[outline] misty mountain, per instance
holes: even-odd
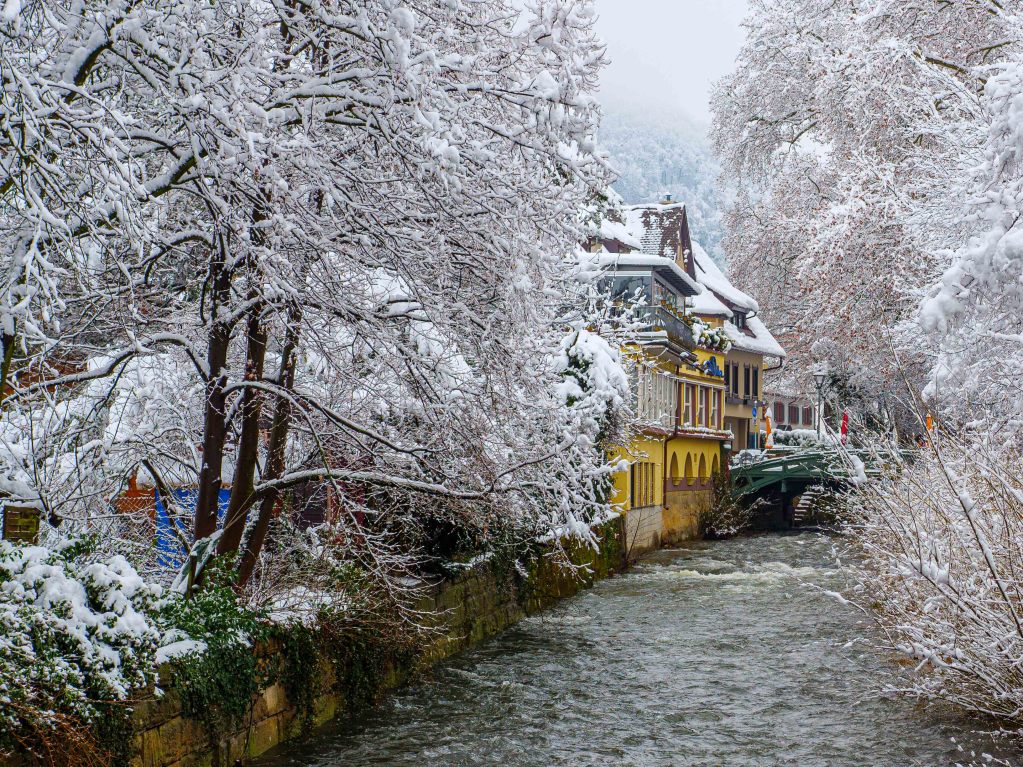
[[[656,202],[669,192],[673,199],[687,204],[692,237],[699,241],[718,263],[724,262],[721,246],[721,215],[726,199],[717,186],[719,167],[711,151],[705,128],[687,116],[653,111],[648,108],[605,107],[599,141],[610,154],[619,177],[613,186],[627,203]]]

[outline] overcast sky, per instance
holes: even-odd
[[[710,121],[708,98],[712,82],[731,71],[744,35],[740,25],[746,11],[746,0],[596,0],[600,19],[596,28],[607,45],[607,53],[610,63],[604,73],[601,98],[609,106],[650,106],[672,111],[679,110],[700,121]]]

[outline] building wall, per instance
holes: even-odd
[[[676,437],[668,441],[667,477],[670,482],[677,485],[683,483],[690,487],[708,482],[721,468],[721,441],[713,439],[703,439],[695,437]]]
[[[662,526],[663,530],[660,545],[673,545],[683,541],[700,538],[700,516],[711,509],[714,502],[713,489],[709,487],[694,489],[688,489],[684,491],[667,491],[666,501],[662,514]]]
[[[612,459],[623,460],[628,466],[613,476],[612,501],[625,517],[626,550],[630,559],[664,545],[697,538],[699,534],[699,515],[713,503],[712,477],[723,467],[722,445],[728,437],[723,432],[725,410],[723,377],[706,373],[704,367],[711,359],[719,370],[723,369],[725,354],[697,347],[694,363],[671,364],[639,344],[629,344],[624,351],[656,373],[671,377],[677,386],[673,405],[667,404],[661,388],[645,388],[640,410],[644,430],[613,451]],[[698,407],[689,402],[690,422],[684,421],[689,385],[719,394],[716,408],[710,393],[707,402],[707,427],[695,422]],[[666,408],[665,412],[649,412],[659,407]],[[646,393],[652,391],[659,393],[653,399]],[[716,421],[711,417],[716,411]]]
[[[726,416],[751,418],[752,414],[752,400],[762,401],[764,397],[764,385],[763,356],[733,349],[726,355],[725,364],[737,366],[738,378],[738,392],[731,395],[743,400],[747,399],[751,400],[750,404],[733,403],[726,405]],[[748,367],[751,371],[751,384],[748,393],[745,387],[745,375],[744,370]],[[757,385],[754,389],[752,370],[759,370],[757,377]],[[729,393],[735,392],[733,388],[729,387]]]
[[[641,435],[634,440],[628,449],[618,448],[615,457],[633,461],[629,468],[614,475],[613,501],[623,514],[625,521],[625,546],[628,558],[632,559],[662,546],[699,538],[699,515],[713,505],[713,477],[723,466],[721,440],[688,436],[663,436]]]
[[[765,393],[766,407],[772,414],[774,429],[810,429],[815,428],[816,420],[816,407],[811,398],[799,395],[791,395],[769,392]],[[799,414],[798,422],[793,422],[789,415],[789,407],[794,405],[798,408]],[[784,417],[779,420],[775,415],[775,407],[777,403],[783,407]],[[809,409],[809,418],[804,418],[804,409]]]
[[[665,535],[664,521],[662,517],[662,507],[658,505],[630,509],[624,516],[625,522],[625,547],[626,555],[630,561],[646,553],[660,548]]]

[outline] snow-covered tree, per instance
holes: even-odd
[[[579,402],[563,397],[563,336],[578,337],[580,303],[568,256],[582,235],[577,214],[585,198],[606,183],[606,167],[593,148],[598,108],[592,96],[602,59],[588,0],[542,0],[534,4],[378,0],[311,4],[289,2],[47,3],[6,4],[0,39],[0,217],[0,245],[7,260],[5,347],[17,352],[3,421],[9,444],[22,437],[39,402],[88,411],[69,432],[67,418],[54,425],[50,450],[13,452],[6,470],[33,486],[50,512],[72,520],[93,518],[138,467],[160,486],[198,485],[193,537],[216,536],[219,553],[240,552],[242,581],[252,572],[282,493],[303,483],[327,483],[342,500],[339,541],[374,572],[391,573],[437,518],[483,533],[504,527],[531,534],[584,521],[605,508],[597,479],[606,473],[594,419],[565,416]],[[619,379],[603,375],[598,403],[620,402]],[[218,497],[230,487],[226,519],[218,524]],[[85,484],[68,480],[86,463],[92,469]],[[53,476],[40,487],[44,464]]]
[[[737,279],[753,292],[784,337],[793,359],[829,358],[833,368],[853,367],[862,372],[860,386],[873,398],[904,387],[900,365],[914,372],[929,367],[915,322],[922,289],[943,270],[948,252],[970,233],[962,219],[963,182],[981,155],[986,127],[980,100],[988,64],[1009,54],[1017,44],[1009,17],[999,3],[873,0],[836,3],[819,0],[759,0],[752,4],[748,40],[741,53],[737,70],[722,83],[715,96],[715,141],[729,174],[741,185],[736,204],[726,217],[726,247]]]
[[[982,95],[986,132],[984,160],[975,167],[967,193],[968,210],[963,229],[977,233],[954,249],[949,267],[924,301],[921,315],[922,325],[940,341],[940,352],[926,393],[929,399],[959,422],[967,422],[973,429],[996,440],[1016,444],[1023,421],[1023,403],[1018,382],[1023,370],[1022,326],[1020,320],[1023,298],[1020,287],[1023,276],[1023,249],[1021,245],[1020,212],[1023,205],[1023,178],[1020,106],[1023,101],[1023,53],[1014,45],[1007,57],[985,69],[986,81]],[[1023,27],[1018,20],[1013,39],[1023,39]]]

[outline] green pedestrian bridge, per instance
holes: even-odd
[[[790,528],[802,522],[807,512],[799,503],[810,492],[840,492],[853,486],[858,482],[879,476],[885,468],[906,458],[906,453],[885,455],[870,451],[817,446],[810,448],[773,450],[760,460],[734,465],[730,468],[732,499],[749,506],[757,502],[764,511],[757,515],[760,528]]]

